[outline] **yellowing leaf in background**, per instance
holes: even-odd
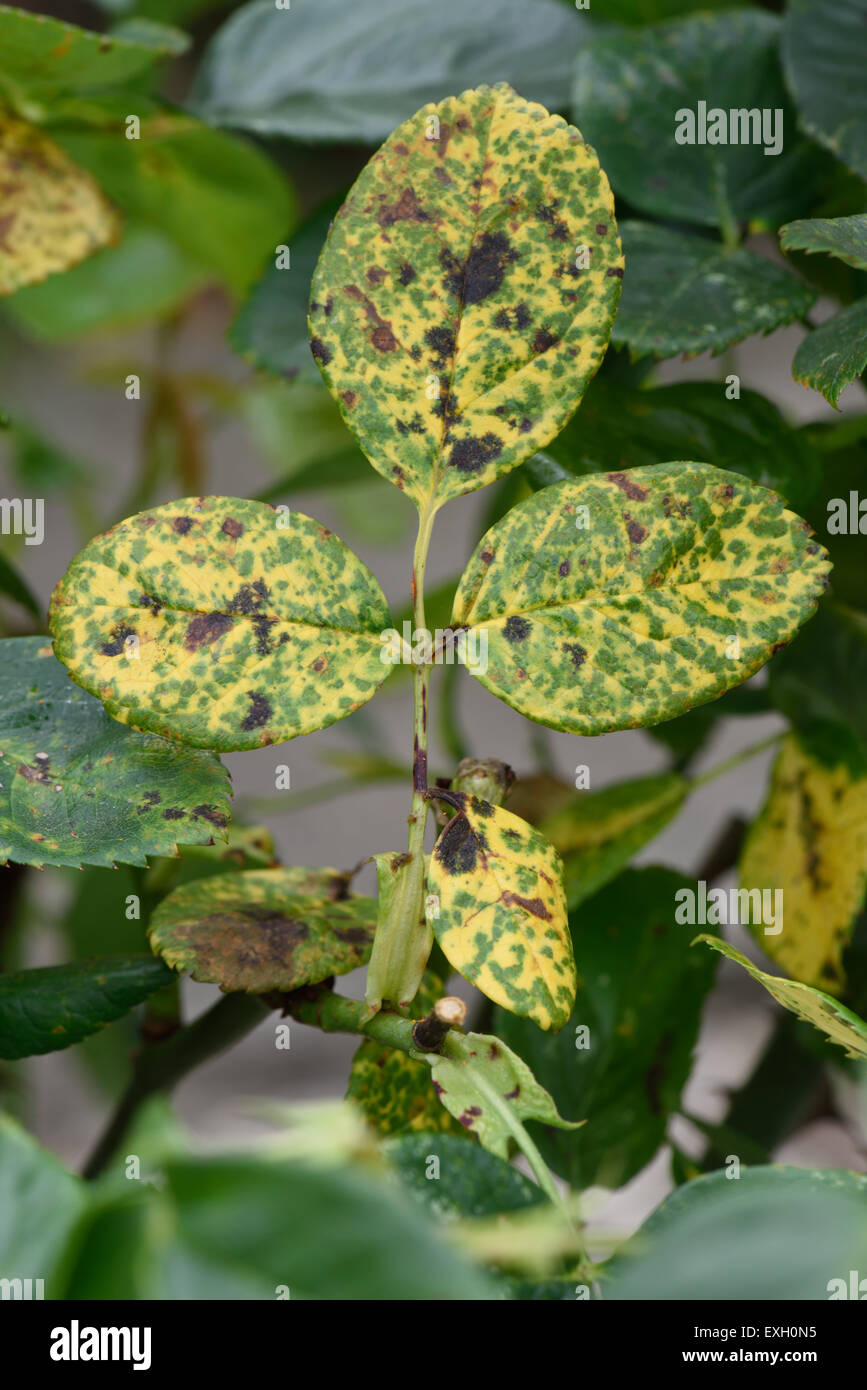
[[[774,768],[768,798],[746,841],[739,870],[741,888],[782,890],[783,932],[766,935],[761,924],[751,930],[764,952],[793,979],[836,992],[844,985],[842,957],[857,916],[863,905],[867,880],[867,777],[854,768],[842,748],[824,739],[821,746],[791,733],[785,740]]]
[[[0,186],[3,196],[0,205],[0,294],[10,295],[23,286],[41,282],[51,274],[69,268],[116,239],[119,228],[118,216],[91,176],[79,167],[51,140],[29,124],[0,113]]]

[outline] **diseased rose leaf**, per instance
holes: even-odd
[[[737,474],[696,463],[671,463],[557,483],[520,503],[482,538],[462,578],[455,600],[453,626],[470,628],[467,650],[480,650],[486,640],[486,661],[467,665],[476,680],[527,717],[554,728],[586,735],[657,723],[714,698],[751,676],[813,613],[830,565],[806,523],[784,508],[778,496]]]
[[[867,1023],[831,996],[804,983],[790,980],[763,972],[727,942],[709,934],[701,934],[694,940],[705,944],[739,964],[772,995],[777,1002],[827,1035],[828,1039],[846,1050],[846,1055],[852,1058],[867,1058]]]
[[[353,1059],[347,1094],[363,1111],[369,1123],[383,1136],[415,1131],[438,1132],[463,1135],[462,1129],[439,1101],[433,1086],[429,1066],[399,1049],[390,1048],[372,1038],[366,1038],[361,1043]],[[444,992],[443,982],[431,972],[426,972],[411,1008],[412,1017],[418,1019],[427,1016]]]
[[[800,250],[810,253],[824,252],[858,269],[867,270],[867,214],[856,215],[827,219],[807,219],[790,222],[780,229],[780,244],[783,251]]]
[[[740,887],[745,890],[781,890],[784,912],[781,933],[767,933],[760,924],[750,928],[763,952],[792,978],[837,993],[844,989],[843,954],[864,901],[867,882],[867,761],[850,734],[836,725],[815,726],[810,735],[790,734],[784,742],[773,771],[768,798],[745,843],[739,867]],[[750,919],[756,924],[762,915],[752,911]]]
[[[867,296],[847,306],[808,334],[797,349],[793,362],[792,373],[797,381],[820,392],[830,404],[836,408],[842,392],[867,369]]]
[[[0,862],[111,867],[115,862],[145,865],[147,855],[174,855],[179,843],[206,844],[225,837],[229,810],[228,775],[216,755],[182,748],[154,735],[135,732],[109,718],[98,701],[75,686],[43,637],[5,639],[0,644]]]
[[[224,992],[287,992],[357,968],[368,960],[376,921],[376,902],[371,898],[334,896],[345,892],[345,881],[336,871],[277,868],[214,876],[182,885],[161,901],[151,919],[149,936],[152,947],[173,969],[191,972],[193,979],[218,984]]]
[[[360,175],[333,224],[313,278],[310,311],[311,349],[346,421],[375,467],[422,506],[466,493],[493,481],[553,438],[576,408],[605,351],[620,291],[623,264],[608,182],[580,132],[501,85],[473,90],[422,109],[396,129]],[[580,247],[587,247],[587,269],[575,265]]]
[[[800,121],[807,131],[835,153],[839,159],[863,178],[867,178],[867,88],[863,79],[867,62],[867,7],[864,0],[823,0],[819,5],[813,0],[789,0],[784,19],[782,52],[787,78],[798,104]]]
[[[4,191],[0,215],[0,295],[10,295],[23,286],[40,283],[52,274],[68,269],[119,237],[119,217],[90,174],[78,166],[54,141],[32,126],[9,115],[0,113],[0,186]]]
[[[628,347],[632,357],[696,356],[709,350],[716,356],[729,346],[755,334],[767,335],[778,327],[804,318],[817,298],[817,292],[787,270],[746,249],[727,250],[721,243],[637,220],[620,223],[626,261],[623,297],[612,334],[612,343]]]
[[[442,831],[430,860],[429,890],[437,899],[430,917],[437,940],[450,964],[489,998],[512,1012],[529,1017],[543,1029],[559,1029],[569,1016],[575,997],[576,975],[566,911],[562,862],[546,837],[511,813],[466,793],[449,793],[446,799],[459,811]]]
[[[689,782],[674,772],[619,783],[598,791],[576,791],[569,803],[542,820],[538,829],[549,839],[563,859],[567,905],[571,910],[617,875],[641,848],[652,839],[678,814],[689,791]]]
[[[112,956],[0,975],[0,1058],[9,1060],[56,1051],[74,1044],[124,1015],[155,991],[171,982],[171,972],[160,962],[146,955]]]
[[[579,1128],[583,1121],[570,1122],[561,1117],[549,1093],[538,1083],[527,1064],[497,1037],[477,1033],[459,1034],[452,1030],[446,1037],[441,1054],[426,1054],[435,1088],[442,1104],[467,1129],[478,1138],[482,1147],[504,1159],[508,1157],[510,1140],[522,1141],[524,1119],[532,1119],[559,1129],[572,1130]]]
[[[391,669],[381,661],[380,633],[391,625],[385,598],[374,576],[334,534],[305,515],[235,498],[209,497],[179,500],[129,518],[89,543],[74,560],[52,596],[50,619],[57,653],[78,683],[98,695],[113,718],[201,747],[231,750],[276,743],[330,725],[370,699]]]

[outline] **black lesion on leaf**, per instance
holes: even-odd
[[[531,345],[532,349],[535,354],[542,354],[547,351],[559,341],[558,337],[543,327],[538,329],[535,334]]]
[[[421,205],[412,187],[408,185],[401,194],[397,202],[391,205],[383,204],[380,208],[376,218],[380,226],[387,227],[398,221],[406,221],[425,222],[430,220],[429,215]]]
[[[434,849],[434,854],[438,862],[449,875],[456,875],[471,873],[476,867],[480,849],[479,840],[464,814],[459,814],[449,824],[442,833]]]
[[[228,823],[228,819],[226,815],[219,812],[210,804],[204,803],[193,808],[192,815],[198,819],[204,819],[221,829],[226,827]]]
[[[234,622],[233,618],[226,613],[218,612],[197,615],[190,623],[185,634],[184,645],[188,651],[195,651],[206,645],[211,645],[233,628]]]
[[[185,535],[189,532],[193,525],[193,519],[188,516],[181,516],[174,519],[173,523],[173,528],[177,534]]]
[[[138,814],[143,814],[161,803],[161,796],[159,791],[154,790],[144,793],[142,804],[138,809]]]
[[[322,366],[328,365],[332,359],[332,354],[330,350],[319,337],[315,336],[310,341],[310,346],[313,357]]]
[[[587,655],[586,651],[583,647],[576,643],[564,643],[563,649],[569,657],[573,666],[577,669],[584,663]]]
[[[370,939],[370,932],[365,928],[361,926],[349,926],[347,927],[339,927],[333,929],[333,935],[340,940],[349,944],[365,946]]]
[[[440,254],[440,262],[446,272],[446,288],[466,306],[479,303],[501,288],[508,265],[519,259],[505,233],[499,231],[483,233],[473,244],[463,267],[446,248]]]
[[[163,818],[167,820],[178,820],[184,818],[185,813],[182,808],[170,807],[163,812]]]
[[[455,349],[455,333],[453,328],[446,326],[436,326],[428,329],[424,335],[424,342],[433,354],[433,366],[439,370],[445,369],[452,359]]]
[[[504,626],[504,635],[509,642],[513,644],[524,640],[528,637],[531,630],[531,624],[527,619],[517,616],[511,616],[507,620]]]
[[[267,587],[263,580],[256,580],[251,584],[245,584],[238,590],[237,594],[228,601],[227,607],[228,613],[237,613],[245,615],[252,615],[268,602],[270,595]]]
[[[540,897],[530,899],[509,891],[504,891],[501,895],[500,900],[505,907],[516,906],[541,920],[551,921],[551,913]]]
[[[253,625],[256,643],[256,652],[258,656],[267,656],[272,649],[271,630],[278,620],[274,618],[267,618],[261,615],[253,617]]]
[[[250,701],[250,709],[241,723],[241,729],[248,730],[263,727],[273,715],[273,709],[265,695],[257,691],[249,691],[246,696]]]
[[[571,570],[571,566],[570,561],[567,559],[561,562],[558,567],[558,572],[561,577],[567,577]]]
[[[414,268],[406,261],[401,266],[398,277],[399,283],[404,286],[411,284],[417,277]]]
[[[646,528],[632,518],[629,513],[624,513],[624,519],[626,522],[628,535],[631,542],[636,545],[640,544],[645,538],[647,534]]]
[[[607,481],[613,482],[619,488],[632,500],[644,500],[647,495],[647,490],[634,481],[625,472],[610,472],[605,475]]]
[[[456,441],[452,448],[448,463],[463,473],[479,473],[485,465],[499,457],[503,448],[503,441],[491,431],[480,437],[472,437]]]
[[[558,215],[558,203],[539,205],[535,211],[535,216],[548,227],[550,237],[555,240],[564,241],[569,239],[569,229],[567,225]]]
[[[110,639],[101,645],[99,650],[102,655],[111,657],[120,655],[124,652],[126,643],[129,638],[137,635],[135,629],[124,623],[114,625],[110,632]]]
[[[233,539],[238,539],[244,533],[244,527],[242,523],[232,517],[227,517],[222,524],[221,531]]]
[[[139,596],[139,602],[140,606],[151,610],[156,617],[161,611],[163,606],[158,598],[143,591]]]
[[[459,1122],[466,1128],[472,1128],[476,1118],[483,1113],[480,1106],[470,1106],[465,1109],[458,1118]]]

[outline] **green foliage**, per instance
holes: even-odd
[[[129,730],[107,716],[99,701],[72,685],[45,638],[19,638],[0,642],[0,853],[0,859],[32,864],[81,865],[145,864],[147,854],[172,854],[178,843],[203,842],[225,836],[228,817],[228,792],[225,771],[214,753],[185,750],[158,737]]]
[[[867,55],[867,36],[864,0],[825,0],[820,7],[808,0],[789,0],[784,27],[783,54],[789,84],[795,94],[801,119],[806,128],[847,165],[863,177],[867,177],[867,99],[863,79]]]
[[[681,1092],[689,1074],[704,1001],[713,980],[713,965],[689,950],[690,932],[674,922],[675,893],[688,882],[673,871],[656,868],[627,871],[572,913],[570,921],[579,969],[579,991],[572,1017],[552,1043],[523,1021],[498,1013],[498,1030],[549,1090],[556,1104],[587,1121],[573,1133],[544,1130],[539,1142],[543,1156],[556,1173],[577,1187],[599,1184],[616,1187],[628,1182],[652,1157],[664,1139],[669,1117],[678,1110]]]

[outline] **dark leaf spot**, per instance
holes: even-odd
[[[190,623],[187,629],[184,642],[185,648],[189,651],[194,651],[205,645],[211,644],[216,641],[233,627],[233,620],[228,614],[220,612],[213,612],[208,614],[197,615]]]

